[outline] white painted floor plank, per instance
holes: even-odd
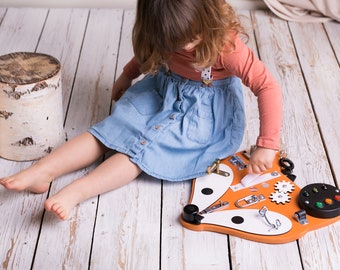
[[[340,69],[331,44],[329,44],[327,35],[321,24],[304,24],[290,23],[290,27],[293,36],[296,49],[303,72],[318,123],[330,160],[331,165],[333,168],[336,178],[340,180],[340,158],[338,154],[338,150],[340,146],[340,131],[338,127],[340,123],[339,115],[340,111],[339,103],[340,97]],[[322,182],[333,184],[335,183],[331,175],[327,178],[320,178]],[[310,42],[306,45],[306,40],[312,40],[317,36],[317,42]],[[316,156],[315,163],[320,162]]]
[[[0,51],[0,55],[20,51],[27,51],[31,52],[36,50],[37,42],[41,33],[47,15],[48,9],[33,9],[29,8],[25,9],[15,8],[9,8],[6,13],[2,21],[0,32],[0,38],[1,42]]]
[[[309,182],[320,182],[335,185],[336,179],[340,179],[340,158],[338,152],[340,145],[340,130],[337,128],[340,124],[339,116],[340,110],[339,106],[340,94],[340,70],[333,49],[329,43],[327,36],[321,24],[305,24],[289,23],[294,40],[296,50],[303,72],[320,130],[329,160],[329,165],[327,164],[327,160],[316,155],[312,152],[308,154],[314,159],[315,174],[313,178],[309,179]],[[339,246],[340,238],[340,233],[335,233],[339,228],[340,224],[335,224],[330,226],[309,234],[299,242],[304,265],[308,265],[307,269],[334,269],[339,265],[340,259],[340,250]],[[334,177],[331,173],[329,169],[319,165],[322,164],[330,166],[333,168]],[[312,243],[320,247],[318,250],[310,249]],[[311,41],[317,37],[317,42],[310,42],[306,43],[306,41]],[[318,143],[311,141],[316,145]]]
[[[7,8],[1,7],[0,10],[0,26],[2,21],[2,20],[7,10]]]
[[[62,81],[63,103],[63,110],[65,118],[71,94],[79,57],[89,14],[89,10],[85,9],[50,9],[48,15],[47,20],[41,37],[38,45],[37,52],[49,54],[57,58],[62,64]],[[55,31],[56,25],[58,26],[58,31]]]
[[[114,70],[118,47],[122,10],[91,10],[79,61],[79,68],[78,68],[65,128],[69,138],[80,133],[85,131],[90,125],[101,120],[109,113],[110,103],[110,96],[109,87],[113,84]],[[89,265],[92,242],[92,236],[96,217],[97,205],[97,198],[95,197],[77,206],[72,212],[69,219],[65,222],[57,221],[51,213],[47,213],[43,223],[43,228],[41,232],[41,239],[36,252],[37,256],[34,263],[34,269],[47,269],[50,262],[45,259],[49,254],[53,254],[53,262],[55,269],[86,269]],[[85,175],[98,164],[94,165],[84,169],[57,179],[52,184],[50,195],[53,194],[72,181]],[[104,32],[97,30],[106,28]],[[56,243],[53,247],[48,243]],[[64,25],[68,28],[68,23]]]
[[[326,30],[330,41],[333,49],[336,55],[339,64],[340,66],[340,27],[339,22],[331,21],[333,22],[328,22],[324,23],[324,26]]]
[[[34,251],[39,234],[41,220],[43,213],[43,202],[46,198],[46,194],[36,195],[26,192],[18,193],[5,191],[3,187],[0,187],[0,210],[3,214],[3,218],[1,219],[0,234],[1,243],[0,248],[0,254],[2,269],[29,269],[32,263]],[[0,55],[22,50],[27,51],[34,51],[36,47],[43,27],[47,12],[45,9],[21,9],[9,8],[3,18],[0,28]],[[13,174],[29,166],[32,162],[16,162],[0,159],[0,175],[1,177]]]
[[[264,16],[264,12],[260,11],[255,11],[254,16],[257,22],[257,27],[258,39],[262,46],[260,46],[260,54],[262,58],[270,67],[274,72],[282,86],[284,97],[284,112],[283,131],[284,145],[286,145],[289,157],[295,162],[296,168],[295,172],[297,176],[296,183],[301,187],[307,184],[321,182],[332,183],[332,176],[321,137],[316,119],[302,74],[306,72],[298,60],[289,31],[285,30],[287,23],[278,19],[272,17]],[[312,243],[319,242],[326,242],[329,237],[329,232],[334,225],[323,229],[307,234],[298,241],[301,253],[304,254],[302,259],[303,267],[308,269],[308,264],[319,267],[309,269],[327,269],[331,263],[327,260],[327,247],[315,249],[311,249]],[[267,26],[272,24],[275,21],[275,27],[271,28],[271,32],[263,31]],[[304,43],[304,53],[306,53],[306,44],[312,45],[308,38]],[[329,241],[330,246],[334,246],[340,240]],[[296,258],[297,250],[292,252],[289,257]],[[269,42],[265,39],[268,34],[272,36],[272,41]],[[268,48],[269,43],[275,44],[276,49]],[[335,249],[335,256],[339,257],[337,249]],[[288,254],[288,252],[282,252],[282,256]],[[300,54],[299,59],[306,56]]]

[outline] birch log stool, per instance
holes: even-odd
[[[36,160],[50,153],[52,149],[59,145],[64,141],[62,100],[61,77],[61,66],[59,61],[55,58],[49,55],[37,53],[21,52],[0,56],[0,157],[11,160],[20,161]]]

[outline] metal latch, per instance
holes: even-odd
[[[235,155],[232,155],[230,159],[229,158],[229,162],[233,165],[237,166],[238,170],[242,170],[248,166],[243,161],[240,157],[239,157]]]
[[[240,199],[235,202],[235,206],[239,208],[244,208],[252,205],[262,201],[266,199],[265,198],[263,194],[259,194],[261,195],[250,195]]]
[[[219,204],[211,206],[211,207],[206,208],[200,212],[198,213],[201,214],[205,214],[213,212],[217,210],[221,210],[227,207],[228,207],[229,203],[230,202],[222,202],[220,199]]]
[[[214,173],[215,173],[219,175],[227,177],[231,175],[229,173],[224,171],[220,169],[220,165],[221,161],[220,159],[216,159],[214,163],[210,166],[209,165],[206,172],[209,174]]]

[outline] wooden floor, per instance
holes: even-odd
[[[208,232],[195,232],[182,228],[178,219],[189,198],[191,182],[171,183],[154,179],[146,175],[141,175],[138,180],[120,189],[89,200],[75,208],[68,221],[62,222],[42,209],[45,199],[73,180],[87,173],[96,165],[59,178],[53,182],[48,193],[36,195],[27,192],[17,193],[0,189],[0,269],[80,269],[131,269],[135,270],[214,269],[312,269],[319,270],[340,269],[340,222],[309,233],[297,241],[286,244],[273,245],[257,243],[231,236]],[[308,183],[321,182],[336,185],[340,184],[340,119],[339,115],[340,87],[340,24],[331,22],[323,24],[302,24],[283,21],[265,11],[241,11],[250,36],[249,45],[266,64],[281,85],[284,97],[284,120],[282,130],[282,145],[295,164],[296,184],[302,187]],[[42,9],[30,9],[0,8],[0,54],[21,51],[33,51],[51,54],[60,59],[63,67],[63,102],[65,117],[65,130],[69,138],[84,131],[91,125],[106,117],[110,111],[110,92],[113,82],[132,55],[130,34],[134,19],[134,12],[130,10]],[[241,149],[254,144],[258,128],[257,102],[246,87],[244,92],[247,115],[247,130]],[[16,162],[0,159],[0,177],[12,174],[30,165],[30,162]]]

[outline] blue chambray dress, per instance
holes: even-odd
[[[130,156],[131,161],[138,165],[145,173],[160,179],[172,181],[188,180],[205,175],[207,167],[211,165],[217,158],[224,158],[236,152],[242,141],[244,130],[244,107],[241,81],[236,77],[231,77],[221,80],[215,80],[211,87],[203,87],[201,81],[189,80],[175,74],[169,74],[161,71],[154,75],[148,75],[128,89],[115,105],[110,116],[90,128],[89,132],[107,147]]]

